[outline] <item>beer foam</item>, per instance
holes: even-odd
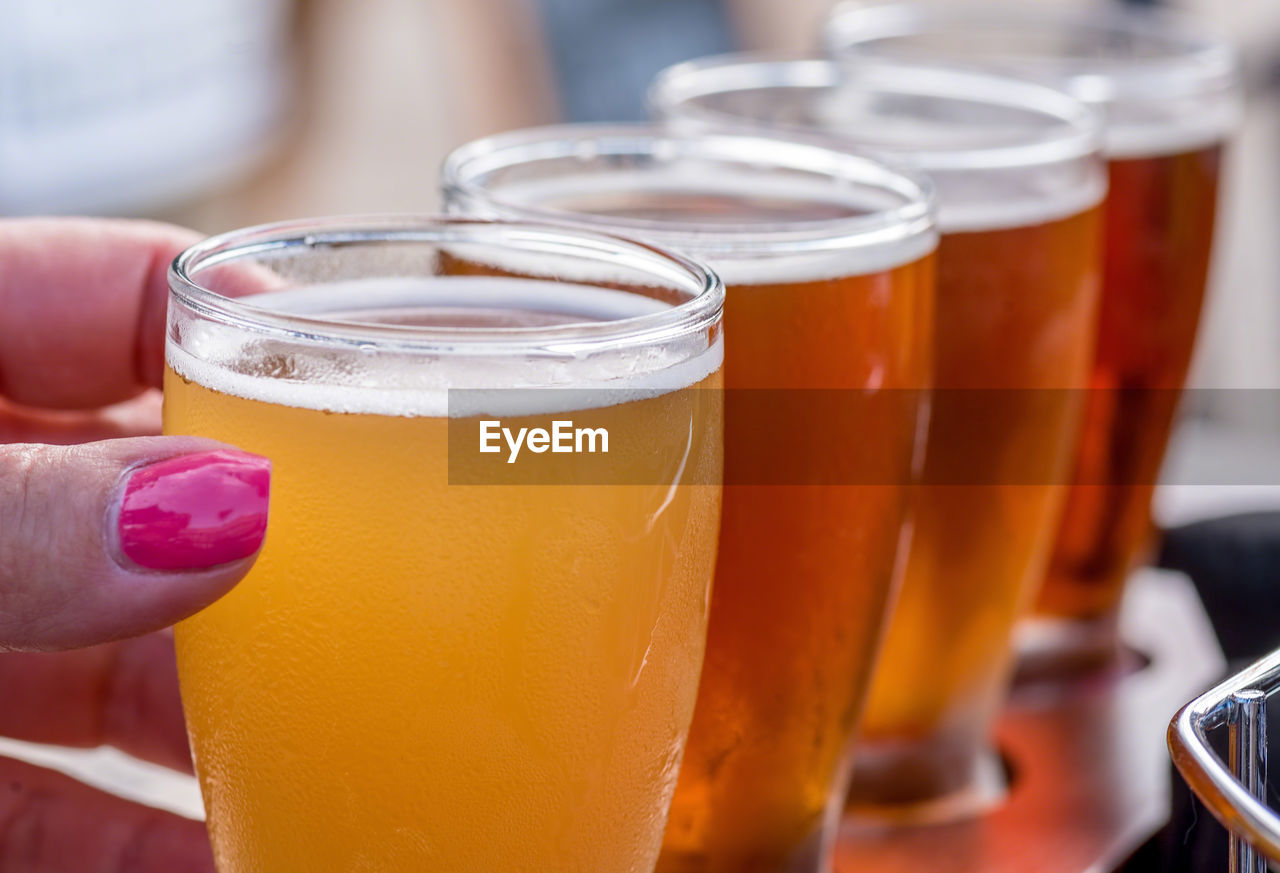
[[[502,183],[487,192],[497,204],[468,203],[469,214],[502,215],[524,207],[677,252],[709,265],[727,285],[796,284],[877,273],[914,262],[936,249],[937,233],[928,228],[868,229],[858,221],[874,222],[876,214],[907,205],[903,195],[822,174],[794,174],[781,179],[762,173],[744,177],[746,171],[726,172],[710,164],[691,166],[672,164],[656,170],[612,170],[606,175],[565,173],[535,180]],[[642,194],[647,204],[659,202],[665,191],[678,198],[721,197],[739,202],[733,220],[698,214],[674,201],[661,219],[628,213],[623,199],[629,194]],[[485,253],[487,265],[520,273],[515,255]],[[570,279],[584,279],[565,258],[556,273]],[[840,210],[840,216],[804,217],[804,210]],[[618,276],[613,281],[636,281]]]
[[[709,263],[728,286],[740,285],[744,286],[785,284],[792,285],[869,275],[894,269],[922,259],[937,248],[938,236],[933,230],[906,239],[862,249],[754,257],[737,259],[717,257]]]
[[[944,233],[993,231],[1040,225],[1074,216],[1100,205],[1106,193],[1105,179],[1099,171],[1092,180],[1087,180],[1078,187],[1049,193],[1022,192],[993,197],[990,190],[991,183],[989,179],[979,183],[987,189],[979,195],[965,197],[963,177],[957,176],[952,184],[949,180],[939,180],[938,224]]]
[[[1167,156],[1198,150],[1220,143],[1228,138],[1239,122],[1240,108],[1236,101],[1224,99],[1214,105],[1203,103],[1189,110],[1173,114],[1166,106],[1163,114],[1140,118],[1136,109],[1113,109],[1105,131],[1104,150],[1108,157],[1120,159]]]
[[[874,274],[918,261],[936,249],[939,236],[932,229],[907,238],[879,243],[873,246],[808,252],[770,253],[765,242],[758,251],[749,251],[740,256],[700,251],[696,234],[679,234],[680,240],[666,234],[647,236],[624,225],[602,225],[594,220],[589,223],[593,229],[611,232],[666,249],[707,264],[727,286],[744,285],[800,284]],[[537,274],[564,281],[596,281],[635,285],[638,275],[620,270],[610,273],[599,270],[595,264],[585,267],[578,260],[538,254]],[[532,275],[531,265],[516,255],[487,253],[482,264],[488,268]]]
[[[484,414],[507,416],[555,413],[605,407],[657,396],[694,385],[721,367],[724,347],[719,336],[708,346],[703,332],[676,340],[595,351],[545,351],[552,343],[529,342],[542,352],[468,350],[465,336],[454,346],[438,352],[411,351],[366,344],[339,345],[252,333],[211,321],[193,320],[181,324],[181,345],[170,336],[166,344],[166,362],[181,377],[218,392],[266,403],[338,413],[376,414],[403,417],[462,417]],[[385,278],[340,282],[268,293],[241,300],[278,313],[336,318],[349,325],[377,319],[380,312],[407,313],[414,309],[448,308],[449,312],[518,310],[555,316],[558,324],[624,320],[667,309],[671,306],[633,293],[527,279],[461,276],[433,278]],[[550,392],[513,389],[575,389]]]

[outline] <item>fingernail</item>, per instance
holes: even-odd
[[[237,451],[221,450],[180,456],[135,469],[125,484],[118,522],[119,543],[124,556],[141,567],[163,570],[189,570],[209,567],[250,556],[261,546],[266,530],[271,463],[264,457]]]

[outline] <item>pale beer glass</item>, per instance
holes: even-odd
[[[606,235],[528,225],[408,217],[304,220],[238,231],[207,240],[182,254],[172,267],[163,430],[219,439],[272,460],[270,519],[264,546],[251,572],[232,592],[175,629],[183,703],[219,873],[317,873],[515,870],[647,873],[653,868],[696,697],[719,517],[722,452],[722,286],[716,275],[682,258]],[[482,455],[477,432],[490,420],[533,429],[569,419],[608,433],[608,453]],[[457,258],[518,268],[525,278],[449,275]]]

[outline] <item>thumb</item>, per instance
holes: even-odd
[[[250,569],[265,536],[270,475],[270,461],[209,440],[186,437],[139,437],[61,447],[38,444],[0,445],[0,650],[47,650],[79,647],[155,630],[192,614],[224,594]]]

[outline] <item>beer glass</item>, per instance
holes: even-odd
[[[448,208],[478,215],[553,218],[641,237],[707,261],[726,281],[725,492],[705,665],[691,732],[657,869],[666,873],[812,873],[829,867],[834,829],[846,788],[850,745],[891,593],[923,394],[929,376],[934,232],[925,184],[866,158],[813,144],[746,136],[679,137],[650,126],[571,125],[511,133],[465,145],[446,160],[442,179]],[[845,467],[850,455],[869,463]]]
[[[1095,120],[1087,107],[1048,88],[999,77],[912,66],[868,64],[851,73],[826,60],[727,56],[682,64],[661,73],[649,93],[654,110],[678,126],[707,130],[742,125],[800,131],[875,150],[929,173],[937,187],[941,240],[938,253],[936,369],[922,484],[913,499],[914,530],[902,589],[875,675],[857,756],[852,793],[854,806],[897,821],[966,815],[999,794],[999,771],[984,751],[991,722],[1007,685],[1012,632],[1045,569],[1051,537],[1058,519],[1093,346],[1099,276],[1100,204],[1106,191]]]
[[[721,462],[721,282],[690,261],[605,235],[525,225],[405,217],[301,221],[237,231],[200,243],[177,258],[170,276],[164,432],[215,437],[272,459],[269,530],[256,566],[230,594],[176,628],[182,700],[220,873],[525,870],[652,871],[696,696],[719,513]],[[480,450],[484,422],[533,429],[565,421],[586,421],[610,435],[607,455],[537,454],[533,435],[515,463]],[[519,266],[526,278],[448,276],[450,258]],[[530,463],[554,456],[558,466],[550,478]]]
[[[1104,275],[1099,334],[1083,433],[1075,461],[1074,479],[1050,566],[1026,643],[1042,658],[1085,666],[1108,662],[1117,650],[1115,622],[1126,576],[1142,558],[1152,533],[1150,503],[1193,348],[1209,264],[1223,146],[1239,115],[1239,87],[1233,51],[1199,22],[1151,9],[1108,7],[1048,9],[1024,3],[844,4],[831,19],[826,36],[833,50],[851,59],[886,56],[984,66],[1053,84],[1102,109],[1106,119],[1105,148],[1111,188],[1105,213]]]

